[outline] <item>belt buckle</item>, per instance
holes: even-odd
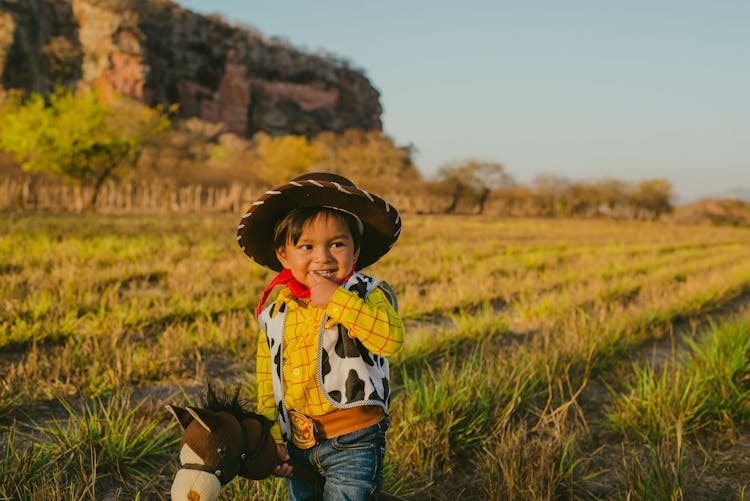
[[[290,410],[288,413],[290,420],[290,426],[292,434],[291,440],[294,445],[301,449],[308,449],[316,445],[317,445],[315,424],[313,420],[304,414]]]

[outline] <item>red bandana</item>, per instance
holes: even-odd
[[[286,285],[298,299],[310,297],[311,292],[309,288],[297,280],[289,269],[284,269],[271,281],[262,294],[261,299],[256,309],[256,317],[259,317],[262,312],[265,302],[273,288],[278,285]],[[340,284],[344,283],[351,277],[354,272],[354,266],[350,273],[338,283]]]

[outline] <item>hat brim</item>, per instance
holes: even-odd
[[[333,182],[311,179],[293,181],[266,193],[253,203],[242,219],[237,232],[237,239],[242,250],[259,264],[275,271],[281,271],[283,267],[277,258],[273,243],[275,227],[282,218],[292,210],[305,207],[324,206],[339,209],[356,215],[363,222],[363,231],[359,255],[356,266],[359,270],[374,263],[389,251],[398,239],[401,229],[401,221],[397,210],[382,198],[355,187]]]

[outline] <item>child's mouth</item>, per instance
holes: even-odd
[[[335,275],[335,270],[316,270],[318,271],[314,271],[314,273],[325,278],[329,278]]]

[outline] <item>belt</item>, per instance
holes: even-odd
[[[375,424],[384,418],[386,414],[384,408],[377,406],[367,405],[344,409],[340,409],[325,415],[310,417],[292,410],[288,411],[292,436],[292,442],[301,449],[307,449],[316,445],[323,440],[343,435]]]

